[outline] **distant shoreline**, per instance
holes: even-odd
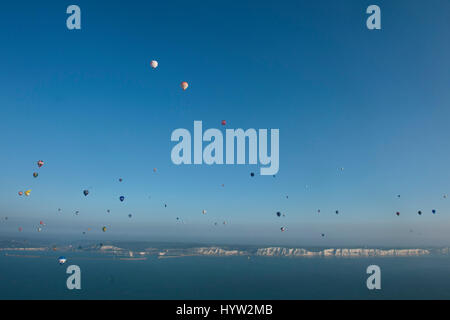
[[[384,257],[411,257],[434,256],[448,256],[450,251],[449,247],[439,248],[382,249],[374,248],[328,248],[315,250],[302,248],[274,247],[253,248],[245,249],[236,249],[225,246],[196,247],[178,248],[148,248],[140,250],[130,249],[123,248],[111,245],[94,245],[76,249],[72,246],[60,247],[8,247],[0,248],[0,251],[5,252],[5,256],[12,256],[27,257],[27,255],[13,254],[8,252],[24,252],[42,253],[61,252],[90,253],[109,254],[113,259],[134,261],[141,260],[145,260],[149,257],[156,257],[159,259],[183,257],[208,256],[213,257],[273,257],[304,258],[321,257],[326,258],[330,257],[339,258],[361,258]],[[40,255],[28,256],[31,257],[40,257]]]

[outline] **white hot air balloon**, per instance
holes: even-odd
[[[156,69],[158,66],[158,61],[154,60],[152,60],[150,64],[153,69]]]

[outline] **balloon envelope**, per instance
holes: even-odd
[[[186,90],[188,87],[189,86],[187,82],[183,81],[182,83],[181,81],[181,88],[184,90]]]
[[[61,265],[65,263],[67,262],[65,261],[67,261],[65,257],[62,256],[58,258],[59,265],[60,263]]]

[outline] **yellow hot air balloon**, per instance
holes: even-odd
[[[188,87],[189,86],[187,82],[183,81],[182,83],[181,81],[181,88],[184,90],[186,90]]]
[[[26,191],[23,193],[27,196],[29,196],[31,192],[31,189]]]
[[[104,232],[106,232],[106,227],[103,227],[102,230]]]

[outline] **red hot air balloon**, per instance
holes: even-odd
[[[224,127],[226,124],[226,120],[222,120],[221,123]]]
[[[40,159],[37,163],[38,167],[41,168],[44,164],[45,163],[41,160]]]

